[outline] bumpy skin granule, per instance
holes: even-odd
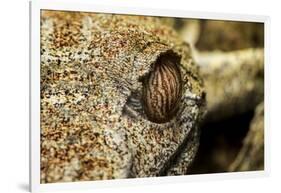
[[[160,18],[122,15],[50,11],[42,11],[41,16],[41,183],[93,180],[185,174],[196,153],[198,145],[198,131],[197,127],[205,108],[205,100],[202,81],[198,74],[198,70],[191,57],[189,45],[181,41],[173,29],[162,23]],[[159,56],[167,54],[181,58],[179,67],[182,75],[183,87],[183,93],[180,102],[180,108],[176,115],[169,122],[158,124],[149,121],[143,111],[131,108],[128,99],[133,93],[137,93],[142,90],[141,78],[148,74]]]

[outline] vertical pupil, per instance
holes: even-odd
[[[178,66],[178,63],[175,59],[174,61],[172,56],[161,56],[154,65],[154,69],[148,75],[144,80],[143,91],[143,98],[144,110],[149,120],[158,123],[163,123],[169,121],[176,114],[181,96],[182,90],[182,86],[181,75],[180,70]]]

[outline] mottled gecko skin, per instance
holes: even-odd
[[[198,126],[205,109],[205,100],[202,81],[198,73],[197,67],[193,62],[189,45],[181,41],[171,27],[163,24],[159,18],[122,15],[83,13],[50,11],[42,11],[41,16],[41,183],[112,179],[159,176],[164,175],[178,175],[185,174],[196,153],[198,145]],[[180,100],[179,109],[174,117],[166,123],[159,124],[149,121],[143,111],[132,108],[128,101],[132,94],[141,92],[142,86],[141,79],[151,72],[156,59],[167,54],[181,58],[179,68],[181,72],[183,92]]]

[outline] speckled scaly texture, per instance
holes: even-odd
[[[154,17],[68,12],[50,11],[42,11],[41,16],[41,183],[93,180],[185,174],[196,153],[198,145],[198,131],[197,127],[205,107],[205,100],[202,81],[198,74],[197,66],[192,61],[189,45],[181,41],[174,30],[160,21],[161,19]],[[179,110],[174,118],[167,123],[157,124],[149,121],[143,112],[131,108],[128,99],[132,94],[140,92],[142,88],[141,78],[148,74],[159,56],[169,54],[182,58],[180,69],[182,75],[183,89]]]

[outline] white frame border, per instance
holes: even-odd
[[[30,154],[30,192],[37,192],[59,190],[70,190],[77,189],[110,187],[123,186],[131,186],[140,185],[188,182],[197,181],[235,179],[266,176],[270,175],[269,143],[270,137],[269,124],[270,102],[269,104],[270,85],[269,62],[270,18],[266,16],[249,15],[201,12],[182,10],[172,10],[158,9],[112,6],[89,3],[84,3],[72,2],[35,0],[30,3],[30,72],[30,102],[30,138],[29,142]],[[206,174],[181,176],[163,177],[128,179],[123,179],[99,181],[92,181],[45,184],[40,184],[40,9],[73,11],[96,12],[122,14],[143,15],[177,17],[203,19],[228,20],[238,21],[259,22],[264,23],[265,35],[264,43],[265,57],[264,73],[265,75],[265,93],[264,97],[265,115],[265,164],[264,171],[255,171],[228,173]]]

